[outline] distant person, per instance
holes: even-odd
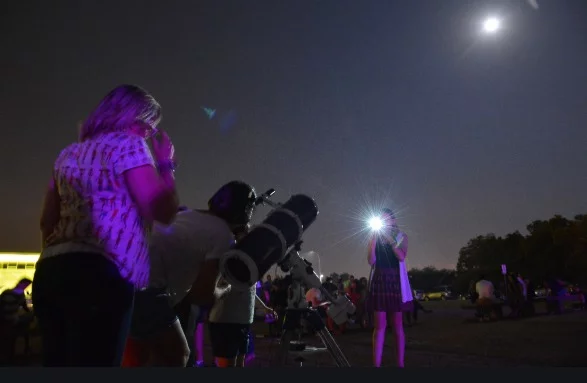
[[[310,288],[306,293],[306,300],[309,304],[311,308],[315,310],[322,320],[326,320],[329,329],[330,331],[331,324],[328,323],[329,318],[327,314],[329,303],[325,296],[322,293],[320,289],[314,288]],[[309,328],[310,332],[316,331],[314,328]]]
[[[356,291],[359,297],[358,302],[356,305],[356,320],[362,329],[367,326],[368,322],[367,314],[365,306],[368,292],[368,282],[366,278],[362,276],[357,282],[356,287]]]
[[[521,274],[517,273],[516,278],[520,288],[522,296],[522,298],[525,302],[528,298],[528,287],[525,281],[521,275]]]
[[[495,298],[494,286],[492,282],[486,279],[486,275],[481,275],[479,281],[476,282],[475,287],[475,291],[478,297],[476,302],[478,309],[478,316],[481,321],[488,320],[491,316],[494,302]]]
[[[322,287],[335,298],[338,294],[338,286],[334,283],[333,278],[329,277],[327,277],[325,282],[322,283]]]
[[[509,272],[506,277],[507,285],[507,297],[508,303],[511,309],[510,317],[515,318],[519,318],[522,314],[522,310],[525,299],[522,287],[520,283],[517,274]]]
[[[524,281],[526,285],[527,291],[526,289],[527,299],[528,301],[534,300],[536,296],[535,289],[536,291],[536,287],[533,281],[528,278],[525,278]]]
[[[63,149],[55,161],[45,197],[40,224],[42,239],[42,250],[36,268],[33,286],[33,300],[42,340],[44,366],[120,366],[133,308],[135,290],[148,286],[149,272],[148,243],[153,222],[170,223],[175,216],[178,206],[174,177],[175,163],[174,146],[166,133],[156,130],[161,118],[161,108],[155,99],[143,89],[132,85],[122,85],[109,92],[81,126],[79,140]]]
[[[577,285],[575,288],[574,292],[579,298],[579,307],[581,310],[585,310],[586,308],[586,301],[587,299],[585,291],[581,289],[581,287]]]
[[[403,303],[401,286],[400,265],[406,258],[408,250],[408,236],[398,228],[395,214],[389,209],[383,209],[382,216],[384,223],[384,228],[371,239],[368,251],[368,263],[374,268],[367,303],[369,312],[373,312],[374,324],[375,328],[373,334],[373,362],[375,367],[381,367],[386,328],[388,324],[393,327],[395,339],[397,367],[404,368],[405,337],[403,325],[403,311],[411,311],[412,307],[411,302]]]
[[[489,300],[493,301],[495,297],[494,294],[494,286],[492,282],[486,279],[486,275],[481,275],[479,280],[475,283],[475,290],[478,296],[478,300]]]
[[[19,335],[23,335],[28,347],[28,327],[32,320],[32,316],[21,316],[21,310],[31,313],[26,301],[25,290],[31,285],[32,281],[26,278],[18,282],[14,288],[4,290],[0,295],[0,366],[10,366],[14,364],[14,356],[17,338]]]
[[[471,280],[469,286],[469,290],[468,290],[470,298],[470,302],[475,305],[479,297],[478,291],[477,293],[476,288],[476,282],[475,280]]]
[[[405,313],[405,317],[406,321],[409,325],[418,323],[419,314],[419,310],[425,313],[432,313],[432,310],[427,309],[423,307],[421,303],[418,300],[414,299],[413,302],[413,307],[412,311],[406,311]]]
[[[268,304],[270,303],[270,298],[272,287],[272,280],[271,275],[267,275],[266,280],[263,284],[263,293],[262,297],[263,297],[265,303]]]
[[[344,293],[348,295],[349,297],[352,293],[352,286],[355,280],[355,279],[354,275],[350,275],[348,280],[345,281],[344,286]]]
[[[548,296],[553,297],[563,297],[568,295],[568,291],[566,287],[566,283],[561,280],[557,278],[548,278],[546,282],[546,286],[550,292]],[[547,311],[549,314],[552,313],[561,314],[564,308],[564,304],[563,301],[559,300],[547,299]]]
[[[322,298],[322,294],[320,290],[316,288],[311,288],[309,289],[308,289],[305,296],[306,296],[306,300],[309,304],[310,307],[315,308],[319,307],[322,302],[323,302]]]

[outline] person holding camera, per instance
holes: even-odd
[[[132,85],[121,85],[109,92],[80,127],[78,140],[61,151],[53,165],[52,174],[45,196],[40,222],[42,249],[36,268],[33,285],[33,301],[42,339],[44,366],[120,366],[124,345],[129,329],[135,290],[148,286],[149,272],[148,243],[153,222],[170,223],[176,215],[178,204],[174,178],[175,162],[174,146],[166,133],[157,130],[161,117],[161,107],[153,97],[142,88]]]
[[[151,267],[151,276],[148,289],[136,293],[135,307],[127,350],[126,366],[166,366],[185,367],[190,354],[190,348],[174,307],[183,300],[201,307],[210,307],[215,301],[216,295],[225,292],[216,288],[219,277],[219,258],[233,246],[235,235],[241,232],[250,222],[255,205],[256,195],[254,188],[242,181],[232,181],[221,187],[209,200],[207,210],[189,210],[178,213],[176,219],[168,226],[156,225],[151,239],[149,256]]]
[[[400,262],[404,262],[407,255],[408,245],[408,236],[399,230],[395,215],[390,209],[383,209],[382,213],[383,227],[370,241],[368,253],[368,263],[374,268],[366,304],[369,311],[373,313],[374,324],[373,341],[373,362],[375,367],[380,367],[381,363],[387,325],[392,326],[395,334],[397,363],[398,367],[404,367],[405,338],[403,326],[403,312],[411,309],[411,301],[403,303],[400,269]]]

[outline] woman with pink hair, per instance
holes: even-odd
[[[381,367],[382,356],[386,329],[388,324],[394,329],[396,345],[397,367],[404,368],[405,338],[403,326],[403,311],[411,310],[411,299],[407,302],[403,303],[400,270],[400,262],[404,262],[408,248],[408,238],[397,226],[395,215],[390,209],[383,209],[381,217],[384,223],[383,228],[377,232],[370,242],[368,253],[368,262],[373,268],[372,276],[366,303],[367,309],[373,313],[374,325],[373,340],[373,362],[375,367]]]
[[[170,223],[179,209],[173,172],[175,167],[174,148],[168,136],[162,131],[156,139],[157,126],[161,118],[161,107],[151,95],[139,87],[131,85],[122,85],[110,91],[81,126],[79,140],[63,149],[56,160],[46,193],[40,223],[43,249],[37,264],[33,287],[33,301],[41,332],[43,349],[43,365],[48,366],[120,366],[125,342],[129,329],[135,290],[147,287],[149,279],[148,241],[153,221]]]

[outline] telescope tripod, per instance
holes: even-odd
[[[342,351],[326,327],[317,310],[309,308],[303,309],[287,309],[284,320],[282,336],[280,342],[280,346],[277,363],[278,366],[283,366],[286,364],[290,349],[290,344],[296,331],[301,329],[301,319],[306,320],[319,337],[338,367],[350,367],[350,364]]]

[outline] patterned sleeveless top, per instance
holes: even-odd
[[[377,240],[375,250],[376,260],[375,264],[376,268],[387,269],[391,268],[399,269],[399,261],[395,254],[394,246],[386,242],[381,240]],[[405,240],[405,234],[399,231],[395,238],[399,241],[402,236]],[[402,248],[406,247],[400,245]],[[405,245],[404,241],[401,242]]]
[[[149,279],[148,241],[150,234],[151,224],[143,220],[126,186],[123,174],[127,170],[145,165],[155,165],[148,144],[142,137],[123,132],[115,132],[100,135],[92,139],[70,145],[61,152],[54,165],[54,180],[61,200],[60,220],[54,231],[47,239],[39,260],[65,253],[84,252],[100,253],[116,264],[122,277],[132,283],[138,288],[146,287]]]

